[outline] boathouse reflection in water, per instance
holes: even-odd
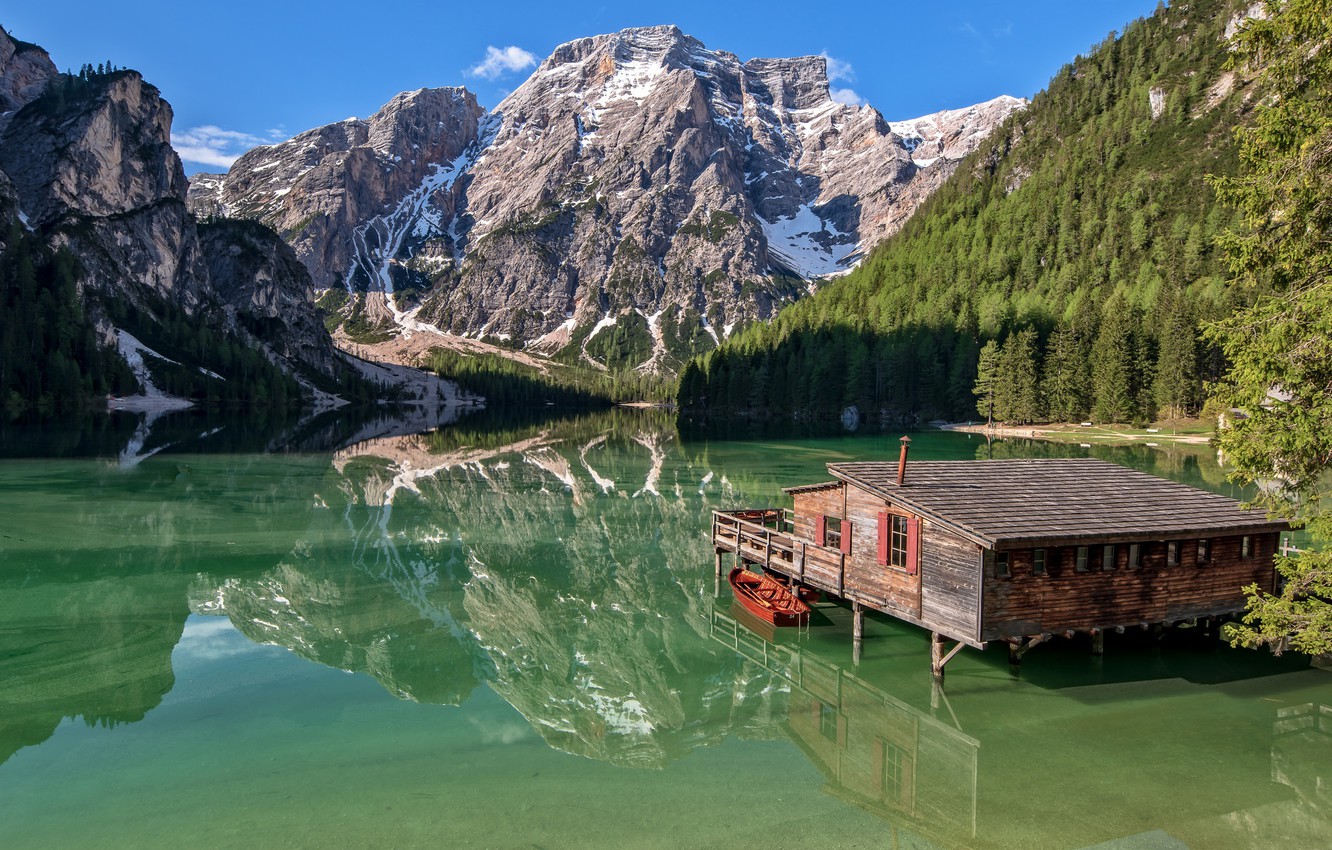
[[[820,657],[796,631],[765,635],[741,610],[722,610],[724,596],[709,614],[711,637],[779,680],[789,689],[784,731],[826,779],[824,791],[884,820],[892,833],[891,846],[924,838],[943,847],[1085,846],[1134,837],[1133,823],[1154,824],[1148,846],[1180,846],[1166,834],[1191,847],[1308,848],[1325,846],[1332,829],[1332,705],[1302,702],[1276,708],[1274,721],[1270,702],[1254,702],[1242,712],[1247,723],[1261,729],[1265,716],[1272,725],[1270,751],[1250,751],[1239,726],[1181,714],[1173,718],[1149,717],[1151,706],[1089,690],[1085,697],[1092,717],[1050,711],[1029,730],[1005,713],[1028,710],[1020,699],[1004,711],[991,702],[979,717],[975,691],[951,700],[941,684],[931,682],[928,709],[909,704],[845,665]],[[1178,741],[1210,740],[1206,761],[1180,764],[1172,760]],[[1041,803],[1058,799],[1114,801],[1094,813]],[[1086,734],[1082,758],[1050,757],[1041,750],[1066,750],[1070,738]],[[1140,768],[1125,781],[1108,755],[1117,747],[1129,753],[1128,763]],[[1126,737],[1105,736],[1092,740],[1099,726],[1124,727]],[[1287,678],[1316,683],[1319,671],[1303,671]],[[902,683],[910,691],[923,686],[918,676]],[[1029,820],[1014,819],[1015,808],[1028,813]]]

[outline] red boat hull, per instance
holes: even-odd
[[[730,571],[729,580],[737,601],[749,612],[760,619],[776,626],[802,626],[808,623],[810,608],[783,585],[768,575],[751,572],[743,568],[737,568]]]

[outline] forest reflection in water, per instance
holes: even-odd
[[[1015,679],[1003,653],[966,652],[950,665],[946,690],[928,677],[926,635],[887,618],[871,620],[860,664],[852,662],[847,611],[825,604],[814,628],[769,641],[736,624],[714,576],[707,532],[712,509],[781,503],[780,487],[822,479],[826,461],[893,456],[892,437],[684,443],[665,414],[617,411],[546,422],[393,434],[318,454],[156,453],[131,466],[89,459],[11,461],[0,465],[0,509],[10,520],[0,544],[0,793],[9,788],[0,838],[70,837],[44,810],[113,781],[113,759],[130,756],[146,734],[166,742],[174,700],[202,701],[190,728],[209,728],[249,714],[235,702],[248,683],[300,658],[306,672],[284,680],[286,708],[250,722],[239,740],[265,740],[264,723],[294,746],[334,723],[355,763],[387,761],[382,705],[361,719],[325,716],[340,700],[320,670],[363,673],[403,705],[453,706],[446,749],[462,766],[472,750],[499,764],[535,734],[547,751],[584,757],[612,772],[590,774],[581,792],[621,821],[619,768],[650,768],[662,776],[654,819],[684,804],[715,830],[730,805],[699,781],[697,752],[729,752],[727,785],[770,790],[751,817],[827,815],[843,819],[828,841],[877,829],[940,846],[1081,846],[1158,832],[1192,847],[1312,847],[1332,830],[1327,787],[1332,756],[1332,677],[1294,656],[1276,659],[1180,638],[1165,647],[1124,641],[1099,662],[1067,645],[1034,652]],[[34,776],[55,771],[66,717],[111,734],[134,727],[143,734],[106,747],[108,762],[82,760],[80,783],[45,793]],[[1228,488],[1205,454],[1097,451],[1114,459],[1214,489]],[[1075,449],[1018,443],[985,445],[961,434],[916,434],[912,456],[941,458]],[[445,790],[487,785],[481,769],[458,767],[442,779]],[[587,818],[567,822],[566,843],[599,844],[579,830],[615,831]],[[277,767],[281,784],[299,788],[311,767],[294,761]],[[509,794],[540,800],[545,786],[519,772]],[[154,804],[185,817],[198,802],[183,794]],[[352,773],[320,762],[320,786]],[[321,801],[298,793],[298,803],[318,811]],[[676,844],[668,830],[646,845]],[[212,757],[240,761],[245,747]]]

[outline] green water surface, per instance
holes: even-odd
[[[665,417],[628,412],[499,429],[455,427],[424,435],[385,437],[327,452],[209,453],[206,440],[144,456],[146,443],[85,458],[0,460],[0,847],[722,847],[1332,848],[1332,676],[1303,657],[1231,650],[1198,629],[1111,637],[1102,659],[1063,639],[1031,651],[1017,674],[1003,649],[962,651],[938,689],[928,672],[928,635],[887,618],[871,618],[857,663],[846,608],[821,604],[809,629],[766,640],[735,620],[727,587],[716,582],[707,534],[713,508],[785,506],[781,487],[824,480],[828,461],[896,458],[896,437],[684,442]],[[914,435],[913,458],[971,458],[1090,453],[1238,497],[1206,450],[1088,449],[930,433]]]

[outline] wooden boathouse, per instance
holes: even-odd
[[[860,639],[864,608],[880,611],[933,632],[933,670],[937,674],[962,645],[983,648],[990,641],[1007,641],[1015,664],[1027,649],[1056,635],[1089,634],[1098,653],[1105,632],[1221,617],[1244,610],[1244,586],[1275,590],[1274,555],[1286,523],[1243,508],[1232,499],[1096,459],[1046,459],[912,462],[907,468],[907,437],[898,462],[829,463],[830,481],[786,489],[794,508],[714,512],[712,537],[719,575],[724,552],[797,585],[809,586],[852,604],[856,640]],[[958,642],[945,653],[945,639]]]

